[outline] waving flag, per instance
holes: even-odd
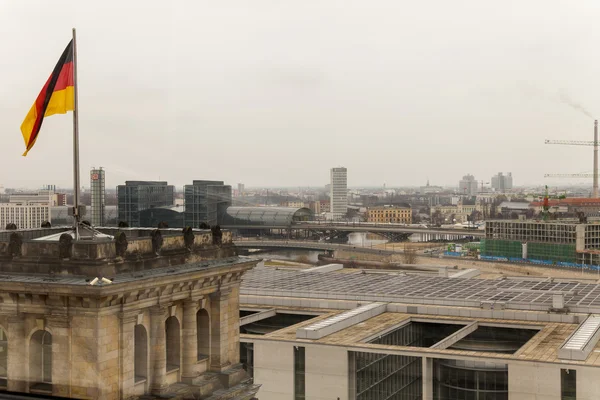
[[[26,148],[24,156],[31,150],[37,138],[44,119],[44,117],[56,114],[64,114],[68,111],[74,110],[74,75],[73,52],[73,41],[71,40],[61,56],[52,73],[45,84],[27,115],[21,126],[21,131],[25,142]]]

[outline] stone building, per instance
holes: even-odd
[[[100,232],[80,229],[81,240],[73,240],[73,232],[62,227],[13,232],[0,231],[0,389],[75,398],[114,399],[168,397],[177,399],[197,398],[249,400],[253,398],[259,387],[252,384],[239,363],[239,287],[242,275],[255,265],[255,261],[237,257],[230,232],[171,229],[104,229]]]
[[[407,204],[404,206],[386,206],[368,207],[368,218],[367,222],[380,223],[391,223],[412,224],[412,208]]]

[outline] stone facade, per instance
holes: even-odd
[[[127,249],[117,257],[115,240],[73,241],[70,259],[59,259],[59,242],[46,240],[24,240],[18,253],[6,242],[0,242],[0,327],[6,334],[8,346],[4,361],[0,352],[0,365],[7,364],[5,380],[7,390],[77,398],[100,399],[124,399],[142,396],[172,396],[184,398],[237,399],[252,399],[257,387],[243,381],[246,375],[239,363],[239,288],[242,274],[257,262],[238,258],[229,232],[223,232],[221,244],[213,244],[210,231],[194,231],[193,245],[186,245],[182,231],[162,230],[160,246],[143,232],[125,229],[106,233],[113,235],[123,232],[128,238]]]

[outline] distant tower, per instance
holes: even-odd
[[[105,196],[105,172],[101,167],[97,169],[93,168],[90,173],[91,201],[91,224],[94,226],[104,226]]]
[[[330,197],[330,209],[334,218],[339,219],[346,215],[348,202],[347,199],[348,194],[347,191],[347,169],[343,167],[331,168]]]

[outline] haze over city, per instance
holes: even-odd
[[[106,185],[113,187],[128,179],[163,179],[180,186],[200,175],[255,186],[320,186],[328,181],[327,170],[333,165],[344,165],[350,172],[348,185],[423,185],[428,177],[433,184],[452,185],[466,172],[485,179],[499,171],[513,171],[517,184],[544,184],[543,173],[591,172],[591,150],[544,145],[544,139],[592,140],[593,117],[599,116],[600,93],[596,77],[600,66],[598,22],[600,11],[595,1],[418,2],[386,1],[275,2],[107,1],[93,5],[75,1],[0,1],[0,51],[6,55],[0,81],[6,95],[0,99],[0,130],[3,139],[2,182],[5,186],[36,187],[48,182],[65,187],[72,187],[70,115],[47,119],[34,151],[22,158],[23,140],[18,127],[69,37],[71,26],[79,27],[79,80],[82,170],[101,165],[110,171]]]

